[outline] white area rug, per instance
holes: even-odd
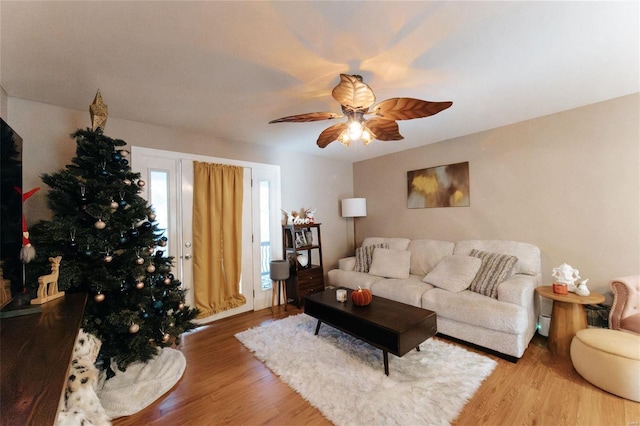
[[[116,374],[111,379],[104,381],[103,387],[96,391],[100,401],[107,414],[112,418],[131,415],[140,411],[155,401],[174,386],[182,376],[186,367],[186,359],[181,351],[169,348],[162,348],[158,356],[146,363],[139,362],[132,364],[123,372],[112,366]]]
[[[235,336],[285,382],[316,407],[331,421],[338,425],[448,425],[456,418],[466,403],[497,364],[494,360],[445,342],[430,339],[420,345],[420,352],[414,350],[400,358],[389,354],[390,376],[384,374],[382,351],[325,324],[322,325],[318,336],[314,336],[317,320],[305,314],[299,314],[239,333]]]

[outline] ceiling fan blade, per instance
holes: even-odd
[[[347,128],[348,124],[346,123],[339,123],[325,129],[319,136],[317,140],[317,144],[320,148],[324,148],[337,139],[342,132]]]
[[[310,113],[288,116],[276,119],[270,121],[269,124],[273,123],[286,122],[307,122],[324,120],[338,118],[343,117],[343,115],[335,113],[329,112],[313,112],[315,113]]]
[[[370,106],[374,103],[376,99],[374,93],[368,85],[362,82],[361,76],[340,74],[341,82],[332,90],[332,97],[348,110],[354,110],[367,111]]]
[[[451,106],[453,102],[432,102],[411,98],[392,98],[381,102],[374,107],[371,112],[380,118],[387,120],[405,120],[425,117],[434,115]]]
[[[399,128],[398,124],[394,121],[380,118],[374,118],[367,120],[364,124],[373,134],[376,139],[383,141],[401,140],[405,138],[399,133]]]

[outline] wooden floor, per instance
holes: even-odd
[[[134,415],[114,420],[114,426],[133,425],[331,425],[321,413],[280,380],[248,351],[233,335],[239,332],[293,314],[302,312],[289,305],[287,313],[281,307],[244,314],[202,327],[185,335],[180,348],[186,357],[187,367],[183,377],[168,393],[146,409]],[[498,364],[463,410],[454,425],[547,425],[640,426],[640,404],[608,394],[585,381],[575,372],[569,361],[554,357],[547,350],[545,337],[536,336],[520,361],[515,364],[490,355]]]

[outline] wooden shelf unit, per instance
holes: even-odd
[[[315,292],[324,290],[324,277],[322,257],[322,248],[320,224],[315,224],[293,225],[283,225],[283,257],[289,261],[290,265],[290,276],[286,283],[288,298],[293,300],[299,309],[302,306],[305,295]],[[305,267],[297,260],[300,255],[307,256],[308,262]],[[301,234],[304,236],[304,241],[301,243],[299,238],[295,237]]]

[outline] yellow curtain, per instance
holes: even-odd
[[[193,279],[195,307],[200,310],[199,319],[246,304],[246,299],[240,292],[242,249],[242,212],[243,190],[243,168],[234,166],[205,163],[194,161],[193,224]]]

